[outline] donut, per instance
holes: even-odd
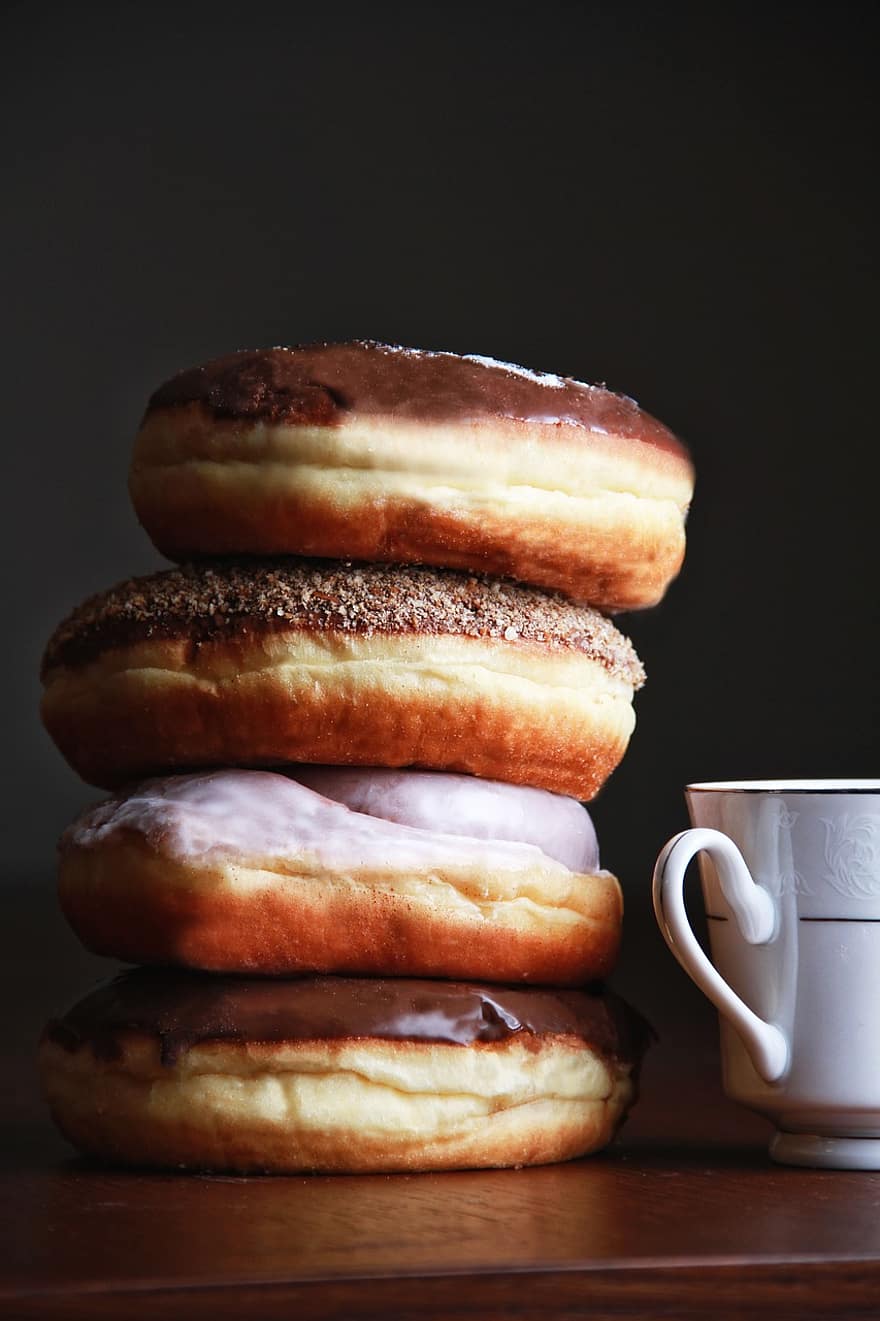
[[[283,554],[429,564],[505,576],[613,611],[654,605],[679,570],[685,547],[684,522],[694,486],[688,453],[673,434],[629,399],[602,388],[477,356],[413,350],[370,341],[239,352],[180,373],[153,393],[135,442],[129,488],[139,519],[160,552],[177,561],[204,555]]]
[[[539,1164],[587,1154],[609,1143],[635,1096],[637,1069],[649,1032],[643,1021],[609,992],[527,990],[460,982],[353,978],[253,979],[139,968],[102,985],[45,1029],[40,1048],[42,1081],[55,1121],[72,1144],[84,1153],[125,1165],[235,1172],[390,1172]]]
[[[415,566],[369,566],[294,559],[197,564],[126,582],[84,603],[56,630],[44,657],[43,719],[62,753],[85,781],[108,788],[157,774],[221,766],[271,767],[291,763],[427,768],[457,771],[588,799],[595,794],[625,752],[634,721],[631,698],[644,676],[632,646],[605,616],[558,596],[495,579]]]
[[[84,813],[61,838],[59,892],[62,909],[82,942],[93,951],[129,962],[171,964],[228,972],[271,974],[318,972],[458,978],[573,986],[608,975],[617,959],[622,915],[621,891],[613,875],[600,869],[594,833],[581,804],[546,792],[434,772],[313,772],[324,794],[281,774],[249,770],[226,770],[146,782]],[[372,815],[352,810],[333,796],[366,801]],[[434,820],[431,827],[400,823],[404,820]]]

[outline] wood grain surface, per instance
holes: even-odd
[[[652,997],[663,1028],[644,1073],[642,1099],[615,1147],[591,1159],[529,1170],[405,1176],[254,1178],[191,1177],[107,1170],[76,1158],[48,1124],[33,1074],[33,1044],[43,1019],[52,1008],[78,995],[107,965],[81,953],[57,917],[47,888],[7,902],[6,1006],[0,1163],[0,1317],[124,1318],[158,1317],[473,1318],[800,1317],[877,1316],[880,1308],[880,1175],[775,1168],[766,1157],[767,1124],[727,1103],[720,1093],[713,1019],[696,999],[687,998],[684,1018],[674,995]]]

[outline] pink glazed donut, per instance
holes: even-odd
[[[136,963],[162,963],[215,971],[284,974],[309,972],[455,978],[571,986],[604,977],[615,963],[619,943],[623,903],[616,878],[600,868],[595,836],[587,811],[575,800],[544,791],[445,773],[300,767],[288,773],[230,770],[149,780],[87,811],[65,832],[60,845],[60,898],[65,914],[84,943],[96,952]]]

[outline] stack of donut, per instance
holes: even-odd
[[[585,1154],[607,1144],[633,1100],[646,1027],[603,983],[617,957],[623,912],[618,881],[602,867],[585,801],[593,797],[624,754],[633,724],[632,695],[644,680],[639,658],[607,614],[657,603],[681,563],[693,472],[681,443],[631,401],[600,388],[488,360],[362,342],[236,353],[175,377],[152,395],[135,447],[129,488],[140,520],[157,547],[179,567],[122,583],[78,607],[49,640],[44,662],[44,722],[65,758],[86,781],[114,792],[70,826],[60,842],[60,903],[88,948],[135,965],[49,1024],[40,1049],[46,1091],[58,1125],[81,1151],[132,1164],[229,1171],[389,1171],[534,1164]]]

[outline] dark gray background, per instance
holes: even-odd
[[[174,370],[237,347],[359,336],[489,355],[601,382],[631,394],[688,440],[699,471],[686,570],[660,609],[624,620],[650,671],[630,752],[595,806],[606,863],[624,879],[629,908],[621,983],[649,1006],[657,973],[680,976],[654,936],[647,897],[653,857],[666,836],[685,824],[680,788],[688,779],[773,775],[876,775],[877,528],[873,108],[876,6],[579,5],[546,0],[539,4],[207,5],[18,4],[2,11],[2,67],[5,494],[5,855],[11,880],[49,894],[56,833],[93,793],[65,767],[37,723],[38,661],[47,634],[83,595],[160,564],[130,510],[124,483],[131,441],[148,392]]]

